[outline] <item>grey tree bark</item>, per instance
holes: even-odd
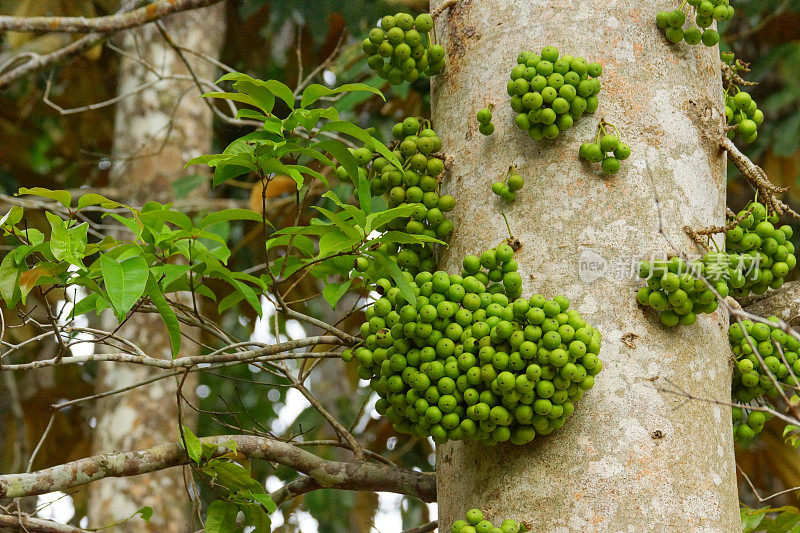
[[[718,147],[706,142],[695,124],[692,101],[722,104],[718,48],[669,44],[654,23],[655,13],[675,6],[666,0],[482,0],[463,0],[443,12],[435,24],[438,35],[448,52],[448,65],[432,88],[433,118],[451,163],[443,188],[458,199],[454,213],[455,233],[442,263],[451,273],[459,270],[462,256],[494,246],[509,235],[500,213],[506,212],[513,232],[523,245],[516,255],[524,281],[524,294],[566,295],[581,314],[601,331],[603,370],[563,428],[520,448],[511,444],[489,449],[476,442],[447,443],[436,450],[440,523],[447,526],[473,506],[485,509],[491,519],[513,518],[529,523],[535,531],[734,531],[740,528],[729,408],[691,401],[656,390],[672,383],[701,397],[730,399],[730,355],[726,335],[727,317],[720,312],[701,316],[695,326],[668,329],[637,306],[635,291],[642,284],[631,276],[615,276],[612,268],[630,258],[670,253],[671,248],[660,232],[655,195],[657,191],[665,235],[683,252],[695,251],[680,228],[722,224],[725,204],[725,161]],[[540,49],[548,44],[604,66],[599,110],[553,141],[534,142],[516,128],[504,86],[519,51]],[[611,179],[578,159],[579,144],[593,139],[600,117],[617,125],[634,154]],[[489,189],[504,173],[514,164],[527,182],[514,204],[502,204]],[[496,132],[487,138],[477,134],[476,111],[493,101]],[[606,268],[605,275],[593,281],[579,273],[580,258]]]
[[[117,106],[111,185],[121,191],[123,200],[133,205],[141,205],[147,201],[170,202],[173,198],[172,182],[197,169],[183,170],[184,163],[194,156],[210,152],[212,140],[212,115],[204,100],[197,98],[200,90],[191,82],[162,81],[151,88],[124,99]],[[151,385],[101,400],[97,408],[97,424],[94,446],[96,453],[141,449],[178,438],[176,381],[162,380]],[[130,478],[110,479],[92,485],[90,495],[89,524],[99,527],[127,517],[143,506],[152,506],[155,512],[148,530],[162,532],[192,532],[187,493],[181,468]],[[156,77],[150,68],[166,74],[187,75],[188,70],[154,24],[124,33],[120,45],[132,55],[122,59],[118,83],[121,95]],[[218,58],[225,31],[224,2],[211,7],[174,15],[164,20],[166,32],[177,44],[214,58]],[[168,333],[157,314],[132,316],[120,331],[120,335],[133,341],[154,358],[171,358]],[[108,363],[103,365],[98,377],[98,391],[111,390],[147,379],[154,372],[146,367]],[[217,68],[194,55],[184,54],[199,79],[215,81]],[[144,523],[137,518],[115,527],[115,531],[143,531]],[[181,355],[197,355],[197,345],[185,340]],[[197,382],[189,377],[183,389],[192,393]],[[205,186],[193,192],[199,196],[209,193]],[[109,328],[117,327],[112,318]]]

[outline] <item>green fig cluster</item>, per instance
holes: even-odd
[[[478,129],[481,134],[485,136],[490,135],[494,133],[494,126],[492,122],[492,105],[481,109],[477,113],[477,118],[479,125]]]
[[[688,28],[684,29],[687,19],[687,15],[681,7],[672,11],[660,11],[656,17],[656,23],[664,32],[668,40],[673,43],[684,41],[690,45],[696,45],[702,43],[709,47],[719,44],[720,38],[719,32],[711,27],[714,22],[727,22],[734,16],[734,9],[729,0],[688,0],[688,4],[694,8],[694,24],[690,23]]]
[[[404,273],[417,301],[409,302],[400,289],[384,278],[376,283],[382,297],[366,310],[366,321],[361,328],[363,344],[343,352],[342,359],[358,361],[358,375],[380,396],[375,409],[387,418],[398,432],[412,434],[420,438],[431,436],[438,443],[454,440],[474,439],[490,444],[508,441],[521,445],[561,427],[574,410],[574,405],[591,386],[603,366],[598,356],[601,344],[600,331],[587,324],[562,295],[549,300],[539,295],[521,299],[522,282],[511,246],[504,243],[479,255],[466,255],[460,276],[437,272]]]
[[[516,169],[512,166],[509,169],[505,176],[504,180],[498,181],[492,184],[492,192],[506,202],[511,202],[516,199],[517,193],[520,190],[524,187],[524,178],[517,173]]]
[[[601,168],[604,173],[609,176],[618,173],[621,167],[621,162],[629,157],[631,153],[630,146],[626,143],[622,142],[618,132],[614,126],[602,120],[598,127],[597,134],[594,142],[583,143],[579,150],[579,157],[591,163],[601,163]]]
[[[727,230],[725,237],[725,251],[707,253],[700,259],[687,262],[678,257],[650,262],[642,261],[639,265],[639,276],[647,279],[647,285],[636,292],[639,303],[657,310],[663,324],[669,327],[694,324],[699,313],[713,313],[717,308],[717,300],[709,284],[724,298],[730,294],[737,298],[764,293],[771,288],[776,289],[781,288],[785,278],[797,265],[791,238],[794,232],[789,225],[779,226],[778,216],[774,212],[770,214],[764,205],[752,200],[745,209],[729,219],[729,224],[737,223]]]
[[[725,76],[725,102],[724,111],[727,125],[733,128],[728,130],[727,135],[731,140],[735,139],[737,134],[743,143],[752,143],[757,139],[758,129],[763,123],[764,115],[748,92],[742,91],[736,82],[741,80],[735,76],[740,76],[750,71],[748,65],[735,58],[732,52],[721,52],[721,60],[728,65],[734,76]]]
[[[714,275],[716,257],[708,254],[701,259],[688,262],[679,257],[673,257],[668,260],[642,261],[639,265],[639,276],[647,280],[647,285],[637,291],[637,300],[641,305],[651,307],[658,312],[661,323],[668,327],[674,327],[678,325],[691,325],[695,323],[698,314],[715,312],[718,306],[716,295],[706,284],[707,280],[723,298],[729,294],[729,288],[723,277]]]
[[[454,226],[446,215],[456,206],[453,196],[439,194],[439,178],[444,170],[443,160],[435,154],[442,149],[442,142],[428,122],[414,117],[409,117],[392,127],[392,132],[396,142],[392,151],[403,165],[401,170],[368,147],[351,150],[359,168],[359,173],[369,181],[372,196],[385,195],[389,207],[409,206],[410,216],[400,217],[387,224],[388,229],[405,232],[443,241],[452,233]],[[414,275],[421,271],[432,272],[437,267],[433,255],[433,245],[429,242],[421,244],[408,244],[384,243],[379,250],[386,253],[403,269]],[[336,171],[338,177],[344,181],[347,177],[346,169],[339,166]],[[357,271],[362,272],[357,264],[353,264]]]
[[[738,135],[742,142],[749,144],[755,141],[758,135],[758,128],[763,124],[764,118],[764,114],[758,107],[756,102],[752,98],[750,94],[741,90],[738,87],[734,86],[726,91],[725,96],[725,105],[724,109],[727,125],[736,127],[728,131],[727,136],[733,140]]]
[[[588,63],[585,58],[568,55],[559,55],[559,50],[553,46],[547,46],[538,54],[527,51],[519,54],[516,66],[512,68],[506,90],[511,98],[511,106],[516,114],[515,123],[519,128],[527,131],[529,136],[535,140],[556,138],[563,131],[568,129],[585,113],[593,113],[598,107],[598,94],[601,89],[600,77],[602,73],[602,66],[598,63]]]
[[[777,398],[781,396],[776,384],[789,392],[797,386],[795,376],[800,376],[800,341],[780,328],[777,317],[769,317],[770,324],[745,320],[732,324],[729,328],[729,340],[736,360],[733,371],[732,392],[733,401],[740,404],[772,407],[768,398]],[[766,421],[771,417],[771,413],[734,406],[733,415],[735,440],[745,443],[752,440],[759,435]]]
[[[793,235],[793,229],[787,225],[779,225],[778,214],[769,212],[764,205],[756,201],[752,201],[730,221],[739,220],[738,224],[726,232],[725,246],[730,258],[728,262],[741,265],[741,270],[745,271],[743,284],[731,282],[732,295],[738,298],[747,296],[752,293],[763,294],[770,288],[777,289],[781,287],[786,277],[796,266],[795,248],[790,239]]]
[[[522,533],[530,530],[527,526],[512,519],[505,519],[500,526],[496,526],[490,521],[484,518],[483,512],[480,509],[474,508],[469,510],[466,514],[465,520],[456,520],[452,525],[450,529],[450,533]]]
[[[774,417],[772,414],[761,410],[749,409],[745,407],[732,406],[732,416],[734,440],[740,444],[745,445],[750,443],[760,436],[766,422]]]
[[[407,13],[383,16],[378,27],[372,29],[362,43],[362,49],[368,56],[367,65],[381,77],[393,85],[399,85],[405,82],[414,82],[421,76],[432,76],[443,70],[445,63],[445,49],[432,41],[431,34],[434,24],[433,18],[426,12],[415,17]]]

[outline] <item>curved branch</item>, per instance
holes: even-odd
[[[0,528],[14,528],[23,531],[42,533],[87,533],[87,530],[78,528],[68,525],[44,519],[33,517],[23,514],[17,515],[0,515]]]
[[[430,532],[436,529],[440,525],[437,519],[426,524],[413,528],[405,530],[401,533],[423,533]]]
[[[129,12],[94,18],[80,17],[32,17],[0,16],[0,31],[18,31],[27,32],[34,31],[80,33],[110,33],[144,25],[174,13],[210,6],[222,0],[159,0],[159,1]]]
[[[23,370],[29,370],[60,365],[102,361],[106,361],[135,364],[165,369],[172,369],[190,367],[206,363],[243,362],[267,356],[279,354],[300,348],[319,345],[343,345],[344,343],[340,338],[330,335],[303,338],[267,346],[257,349],[232,353],[222,353],[181,357],[171,360],[146,357],[124,353],[100,353],[85,355],[63,357],[59,360],[55,358],[11,365],[0,365],[0,371]],[[277,357],[272,360],[282,359]]]
[[[59,64],[90,49],[107,38],[105,35],[92,33],[81,38],[68,45],[53,52],[44,55],[34,54],[27,61],[3,74],[0,77],[0,89],[4,89],[17,80],[27,75],[45,68],[51,66]]]
[[[344,462],[325,460],[290,443],[263,437],[243,435],[229,435],[200,438],[201,442],[218,446],[230,441],[236,442],[238,454],[249,458],[267,460],[289,467],[309,476],[322,488],[329,488],[364,491],[385,491],[412,496],[427,502],[436,501],[436,476],[407,469],[366,462]],[[0,475],[0,499],[37,495],[57,491],[67,491],[79,486],[110,477],[128,477],[187,464],[191,461],[179,443],[169,443],[138,451],[109,453],[90,457],[31,473]]]
[[[271,498],[278,507],[289,500],[302,495],[323,488],[314,478],[308,476],[304,476],[300,478],[288,483],[279,489],[271,493]]]

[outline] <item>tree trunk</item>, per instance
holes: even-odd
[[[205,102],[197,97],[199,90],[192,82],[161,81],[153,87],[122,100],[117,108],[111,186],[120,190],[123,201],[139,206],[147,201],[170,202],[173,198],[172,182],[196,170],[183,171],[185,161],[197,155],[210,152],[212,145],[212,115]],[[103,399],[98,404],[96,436],[94,446],[96,452],[140,449],[178,439],[176,381],[168,379],[119,395]],[[193,531],[182,469],[170,470],[138,477],[105,480],[91,486],[89,518],[95,528],[127,517],[146,504],[156,512],[150,521],[150,531],[177,532]],[[223,3],[208,8],[184,13],[165,20],[166,31],[177,44],[215,58],[219,56],[225,29]],[[168,74],[187,75],[188,71],[178,56],[165,41],[153,23],[143,28],[127,32],[122,39],[122,47],[135,56],[139,56],[153,68]],[[133,341],[154,358],[171,358],[170,347],[166,329],[157,314],[136,314],[122,327],[118,334]],[[102,365],[98,378],[98,392],[140,382],[154,374],[147,367],[110,364]],[[125,94],[156,76],[136,60],[124,57],[120,65],[119,94]],[[214,81],[217,68],[192,54],[184,54],[199,79]],[[144,522],[137,517],[116,527],[115,531],[144,531]],[[181,356],[196,354],[198,346],[185,340]],[[183,389],[192,395],[197,382],[189,378]],[[208,187],[201,187],[193,193],[199,196],[208,194]],[[112,318],[106,329],[115,329],[116,321]]]
[[[579,274],[579,260],[603,258],[608,266],[673,251],[659,231],[656,191],[667,237],[684,252],[695,251],[681,228],[722,224],[725,215],[725,159],[717,147],[704,140],[695,122],[691,102],[722,104],[718,48],[669,44],[655,24],[655,14],[675,2],[653,1],[482,0],[458,2],[437,19],[437,33],[448,52],[449,63],[432,87],[433,118],[452,169],[444,184],[445,192],[456,195],[455,232],[442,265],[456,273],[464,256],[496,245],[509,234],[500,213],[504,211],[523,247],[515,254],[524,280],[524,294],[565,295],[586,320],[601,331],[603,370],[564,427],[521,447],[508,444],[489,449],[476,442],[456,442],[437,447],[438,511],[445,528],[472,507],[482,507],[493,520],[512,518],[530,523],[534,531],[736,531],[739,524],[730,409],[658,391],[657,387],[678,387],[703,398],[730,399],[730,357],[724,312],[700,316],[696,325],[668,329],[637,305],[635,291],[643,284],[631,276],[614,276],[611,269],[594,282]],[[522,50],[540,51],[545,45],[604,64],[599,109],[553,141],[532,141],[514,125],[506,89],[509,72]],[[605,177],[595,165],[586,165],[577,157],[580,144],[593,139],[600,116],[617,125],[633,154],[616,177]],[[513,204],[502,203],[489,189],[514,164],[527,183]],[[493,101],[496,132],[489,138],[477,134],[476,111]],[[651,182],[645,162],[653,169]]]

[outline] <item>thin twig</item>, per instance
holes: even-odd
[[[44,442],[49,434],[52,428],[55,418],[56,414],[54,411],[51,415],[48,423],[29,460],[27,464],[26,473],[28,473],[31,471],[33,463]]]

